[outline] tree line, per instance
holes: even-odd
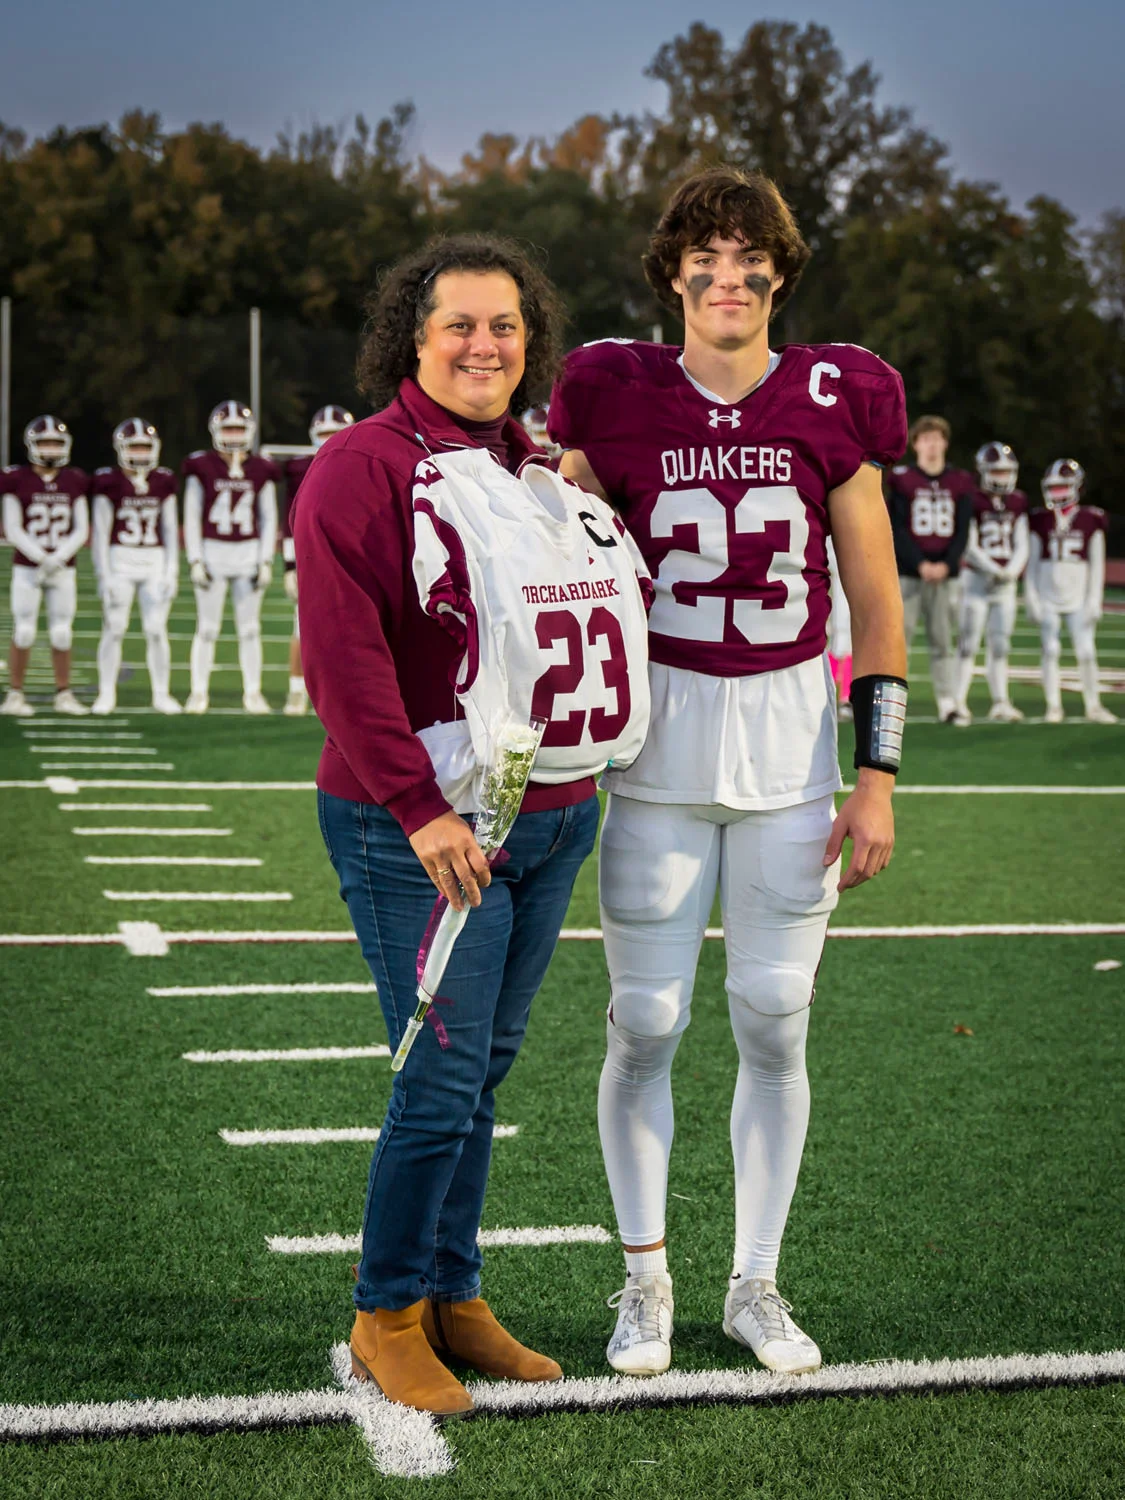
[[[700,22],[661,47],[646,72],[667,88],[663,111],[642,116],[588,115],[552,139],[486,134],[450,173],[410,153],[413,107],[399,103],[372,127],[362,116],[344,133],[322,125],[259,151],[212,123],[166,133],[157,116],[132,111],[116,125],[58,131],[30,142],[16,127],[0,125],[0,291],[13,297],[13,433],[34,413],[51,409],[72,425],[78,462],[107,462],[111,427],[134,411],[158,422],[170,461],[206,441],[207,412],[227,394],[247,399],[247,309],[263,313],[263,431],[272,441],[301,441],[312,409],[329,400],[356,405],[352,369],[364,298],[385,266],[438,230],[501,230],[535,246],[569,306],[573,343],[610,335],[679,338],[679,328],[648,292],[639,267],[648,232],[672,186],[694,167],[724,160],[762,169],[780,183],[815,254],[798,293],[779,319],[775,341],[858,341],[902,370],[912,412],[941,411],[954,424],[954,458],[965,464],[989,437],[1011,442],[1023,461],[1027,488],[1054,457],[1076,456],[1088,471],[1090,499],[1125,512],[1125,212],[1111,210],[1086,232],[1060,202],[1042,195],[1017,209],[994,184],[961,180],[942,145],[903,108],[883,102],[871,63],[849,69],[826,27],[759,21],[734,43]]]

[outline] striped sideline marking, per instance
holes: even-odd
[[[223,903],[227,902],[244,903],[273,903],[288,902],[293,899],[291,892],[242,892],[238,891],[216,892],[181,891],[120,891],[107,889],[102,892],[103,898],[113,901],[145,902],[152,901],[185,903],[192,902]]]
[[[1056,1354],[830,1365],[811,1375],[790,1378],[765,1371],[721,1370],[671,1373],[643,1380],[609,1376],[538,1384],[474,1381],[467,1386],[477,1408],[473,1419],[534,1417],[557,1411],[591,1412],[704,1405],[762,1405],[805,1400],[1097,1385],[1125,1379],[1125,1350],[1100,1354]],[[394,1404],[351,1376],[349,1348],[339,1343],[329,1355],[337,1388],[240,1396],[191,1397],[172,1400],[126,1400],[109,1403],[0,1406],[0,1440],[51,1443],[79,1438],[106,1439],[166,1433],[273,1430],[324,1425],[358,1425],[379,1472],[403,1478],[436,1477],[454,1472],[456,1462],[443,1436],[429,1416]]]
[[[107,811],[180,812],[210,812],[214,809],[210,803],[180,803],[136,802],[74,803],[68,802],[58,804],[58,810],[72,812]]]
[[[601,1225],[554,1226],[543,1228],[511,1228],[479,1231],[478,1244],[483,1248],[534,1248],[546,1246],[577,1244],[612,1244],[614,1238]],[[266,1237],[270,1252],[283,1254],[355,1254],[361,1250],[361,1236],[326,1235],[305,1237]]]
[[[1056,938],[1125,935],[1125,922],[1112,923],[1006,924],[945,926],[845,927],[830,928],[826,937],[841,939],[1007,937],[1047,936]],[[141,928],[162,946],[161,955],[167,952],[170,945],[192,944],[295,943],[309,944],[356,943],[355,931],[218,930],[165,931],[152,922],[119,925]],[[89,934],[0,934],[0,946],[131,945],[121,930],[115,933]],[[601,928],[563,929],[559,937],[564,940],[601,941]],[[722,928],[707,928],[708,939],[722,939]],[[137,893],[140,900],[153,893]],[[279,992],[272,985],[267,992]]]
[[[260,868],[263,864],[262,859],[254,857],[218,857],[154,855],[150,856],[85,856],[83,862],[90,865],[107,866],[191,866]]]
[[[151,987],[145,991],[149,996],[163,998],[208,997],[227,997],[257,995],[301,994],[346,994],[377,993],[376,984],[367,982],[308,982],[310,983]]]
[[[229,836],[233,831],[228,828],[175,828],[171,827],[159,828],[124,826],[74,826],[70,831],[77,836],[121,836],[170,838],[181,837],[218,837]]]
[[[243,1050],[235,1049],[223,1051],[193,1051],[182,1054],[182,1059],[196,1064],[259,1063],[290,1061],[331,1061],[390,1057],[390,1046],[374,1044],[368,1046]]]
[[[374,1143],[380,1138],[380,1129],[371,1127],[343,1127],[264,1130],[246,1130],[220,1129],[219,1134],[226,1144],[237,1147],[285,1145],[314,1145],[350,1142]],[[509,1139],[518,1135],[519,1127],[510,1125],[494,1125],[493,1140]],[[382,1054],[387,1055],[390,1049],[382,1048]]]

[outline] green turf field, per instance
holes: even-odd
[[[183,1055],[238,1049],[370,1048],[386,1041],[355,943],[183,941],[231,933],[344,933],[349,929],[317,831],[311,784],[321,737],[314,720],[213,713],[204,719],[148,715],[142,641],[134,633],[124,655],[134,666],[113,719],[0,721],[0,933],[105,938],[106,942],[1,946],[0,1108],[4,1134],[0,1244],[0,1406],[333,1391],[328,1352],[350,1329],[349,1253],[279,1254],[270,1238],[357,1234],[371,1146],[363,1141],[235,1146],[219,1133],[377,1127],[390,1083],[386,1058],[194,1063]],[[1125,967],[1125,934],[841,938],[827,944],[809,1043],[814,1116],[784,1251],[781,1284],[830,1365],[1106,1352],[1125,1346],[1122,1153]],[[356,1424],[0,1446],[0,1496],[457,1497],[927,1497],[1113,1497],[1125,1494],[1125,1404],[1121,1384],[542,1415],[521,1422],[488,1416],[444,1430],[455,1473],[412,1481],[380,1474]],[[833,929],[1125,923],[1125,796],[968,791],[969,787],[1125,788],[1125,726],[937,725],[919,652],[892,870],[842,901]],[[607,985],[600,943],[562,942],[497,1114],[519,1133],[496,1142],[485,1229],[613,1224],[594,1120]],[[736,1063],[722,988],[722,943],[705,944],[693,1024],[679,1053],[669,1241],[677,1298],[676,1368],[698,1373],[744,1367],[719,1327],[733,1224],[727,1116]],[[486,1296],[518,1334],[560,1358],[568,1376],[601,1376],[620,1269],[612,1242],[487,1250]],[[265,604],[266,695],[281,705],[291,612],[277,583]],[[85,573],[75,673],[88,698],[99,622]],[[173,618],[174,693],[183,698],[193,608],[185,587]],[[1098,637],[1107,678],[1125,673],[1125,613],[1105,618]],[[309,984],[351,986],[325,993],[152,994],[156,990]],[[567,927],[598,924],[593,860],[578,886]],[[134,956],[118,924],[155,923],[162,956]],[[214,677],[212,705],[233,710],[241,698],[237,669]],[[197,838],[97,832],[117,827],[216,830]],[[1012,696],[1031,715],[1042,711],[1038,689],[1020,680]],[[230,892],[273,899],[237,902],[189,899]],[[217,661],[234,669],[236,644],[224,636]],[[177,864],[186,858],[254,861],[237,865]]]

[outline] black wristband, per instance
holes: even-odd
[[[894,774],[899,770],[907,700],[907,683],[903,678],[881,675],[869,675],[852,680],[850,696],[854,716],[855,748],[854,765],[856,769],[867,767]]]

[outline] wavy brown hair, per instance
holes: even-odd
[[[526,362],[524,375],[511,397],[510,408],[517,413],[530,403],[546,398],[561,360],[566,313],[558,292],[524,247],[507,237],[469,233],[436,237],[386,271],[364,306],[368,317],[357,362],[357,386],[378,411],[393,401],[403,380],[417,373],[417,345],[424,340],[426,321],[435,308],[437,279],[445,272],[505,272],[519,288],[520,307],[526,330]]]
[[[748,246],[770,252],[776,273],[784,277],[783,284],[773,295],[771,317],[780,309],[797,285],[811,254],[777,185],[766,175],[723,164],[694,174],[679,186],[654,229],[642,264],[645,276],[662,305],[682,314],[682,300],[671,284],[680,274],[683,254],[690,249],[704,248],[716,234],[725,239],[742,239]]]

